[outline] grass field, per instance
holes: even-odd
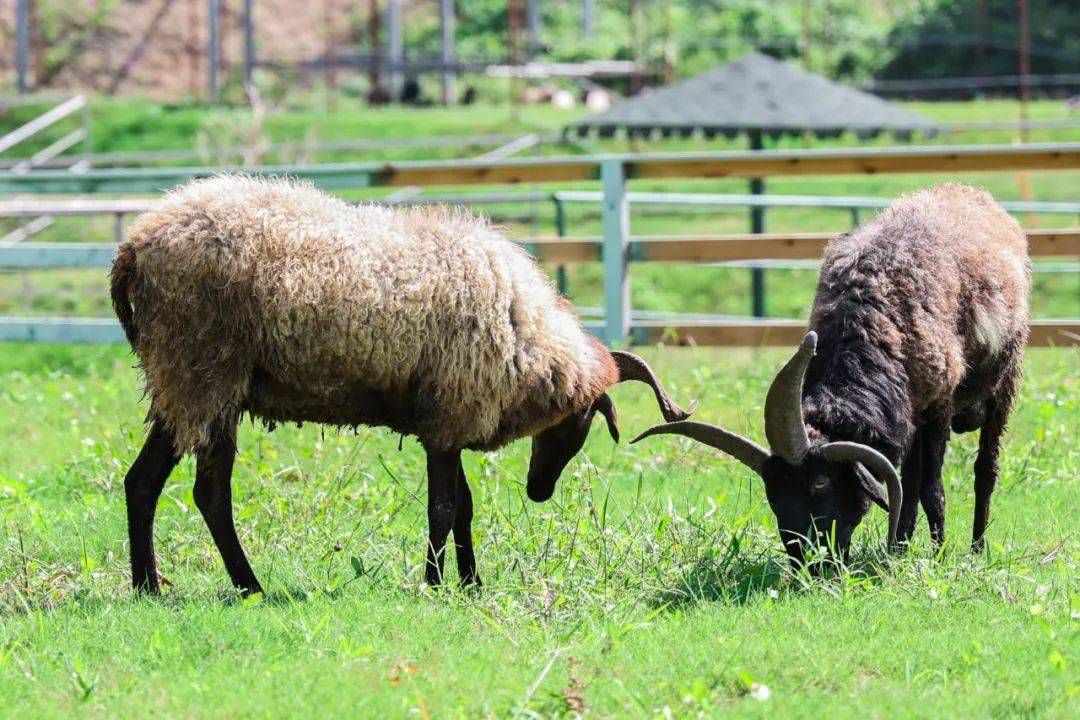
[[[1005,450],[985,556],[969,556],[975,436],[955,437],[946,460],[949,544],[936,556],[921,522],[914,547],[903,557],[882,557],[885,514],[875,510],[856,534],[851,565],[840,575],[815,579],[788,569],[760,483],[739,465],[679,439],[615,447],[599,424],[548,504],[533,505],[523,495],[529,443],[464,460],[476,500],[480,592],[432,591],[421,584],[426,525],[423,452],[384,431],[242,427],[234,482],[238,530],[268,594],[244,602],[234,594],[192,497],[193,463],[188,459],[172,474],[159,507],[156,536],[159,562],[169,582],[161,599],[134,598],[129,588],[123,478],[142,441],[145,403],[125,348],[0,344],[0,717],[249,717],[335,715],[402,717],[886,717],[1075,717],[1080,715],[1080,555],[1075,514],[1080,499],[1080,352],[1033,349]],[[575,116],[531,107],[515,120],[504,109],[412,110],[341,108],[333,115],[302,107],[271,112],[264,129],[268,141],[550,131]],[[644,351],[678,401],[700,400],[699,417],[760,438],[763,393],[786,352],[660,348]],[[100,100],[95,103],[95,151],[191,148],[244,129],[243,112]],[[633,306],[650,310],[744,314],[750,310],[746,269],[642,264],[633,268]],[[0,273],[0,314],[108,316],[104,270]],[[770,180],[770,193],[894,196],[944,178],[917,176]],[[1048,200],[1075,201],[1079,173],[975,174],[957,179],[986,186],[999,198]],[[634,213],[634,234],[739,232],[747,228],[745,211]],[[1038,273],[1032,314],[1042,318],[1080,315],[1080,274]],[[768,273],[770,315],[805,318],[817,273],[785,269]],[[770,210],[768,230],[839,230],[851,223],[846,210]],[[626,438],[660,420],[650,393],[641,386],[613,390]],[[919,104],[915,109],[943,120],[1014,119],[1015,102]],[[37,239],[75,242],[111,239],[111,221],[60,220]],[[600,267],[584,264],[571,273],[571,298],[580,305],[600,305]],[[745,193],[745,181],[635,183],[634,189]],[[456,152],[409,151],[309,157],[312,161],[463,156]],[[569,214],[572,235],[598,233],[598,209],[575,205]],[[554,232],[550,206],[532,222],[507,223],[517,236]],[[589,142],[582,147],[554,144],[543,152],[626,151],[626,142]],[[977,132],[932,142],[1011,142],[1011,133]],[[1020,219],[1044,227],[1076,227],[1076,215]],[[640,150],[705,149],[701,140],[639,145]],[[1077,140],[1076,129],[1034,132],[1031,140]],[[1062,103],[1038,102],[1032,117],[1062,117]]]
[[[589,715],[593,717],[1076,717],[1080,711],[1079,548],[1075,515],[1080,498],[1080,378],[1075,350],[1030,351],[1021,399],[1008,436],[986,556],[968,556],[974,436],[954,438],[945,465],[950,540],[941,558],[933,555],[922,523],[913,549],[902,558],[881,558],[885,513],[874,512],[856,535],[851,566],[842,576],[814,580],[787,569],[762,489],[749,472],[703,448],[673,439],[616,448],[598,425],[549,504],[533,505],[523,497],[527,442],[465,461],[477,503],[476,529],[482,591],[430,591],[419,584],[426,527],[422,451],[382,431],[340,432],[316,428],[242,429],[235,481],[239,532],[269,594],[245,603],[235,597],[191,496],[192,464],[187,460],[172,475],[159,508],[156,537],[162,572],[172,582],[161,599],[133,599],[128,586],[122,478],[142,439],[139,391],[130,356],[120,348],[7,345],[0,346],[0,715],[8,717],[265,717],[270,716],[517,717]],[[760,437],[761,400],[783,352],[658,349],[647,353],[678,400],[700,399],[699,417]],[[659,419],[646,389],[620,386],[613,391],[626,436]]]

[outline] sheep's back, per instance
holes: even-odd
[[[950,399],[971,368],[1000,366],[1004,355],[1018,352],[1026,342],[1030,277],[1026,238],[1018,223],[984,191],[957,184],[945,184],[904,196],[873,220],[830,243],[823,259],[821,277],[812,315],[812,325],[843,321],[844,314],[861,315],[853,325],[904,365],[920,408]]]

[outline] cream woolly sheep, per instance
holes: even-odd
[[[766,433],[771,452],[723,429],[692,422],[677,422],[644,433],[682,433],[729,453],[756,471],[762,477],[787,550],[796,564],[803,559],[804,539],[815,537],[846,553],[853,531],[873,501],[889,511],[889,542],[906,542],[914,529],[920,497],[936,544],[944,541],[945,498],[941,480],[942,460],[950,433],[981,429],[975,471],[976,500],[972,547],[981,548],[997,473],[1000,442],[1019,383],[1028,330],[1029,265],[1026,238],[1019,225],[985,192],[957,184],[946,184],[904,196],[876,218],[831,242],[825,253],[808,333],[799,351],[777,375],[765,401]],[[892,467],[902,462],[902,481]],[[888,486],[887,500],[879,482]]]
[[[182,186],[131,225],[112,269],[113,305],[140,362],[150,400],[148,440],[126,479],[133,584],[138,590],[159,590],[151,537],[154,509],[165,479],[185,451],[198,455],[194,495],[235,585],[248,593],[261,589],[237,539],[232,519],[230,483],[238,418],[245,412],[266,422],[307,421],[346,426],[383,426],[418,437],[428,456],[430,538],[426,579],[433,584],[442,580],[444,542],[452,528],[462,582],[478,582],[471,538],[472,499],[459,457],[463,449],[490,450],[522,437],[534,437],[526,491],[533,500],[547,500],[563,468],[583,444],[595,412],[602,413],[617,441],[615,410],[604,390],[623,379],[651,384],[666,419],[677,420],[689,415],[673,405],[645,363],[629,353],[610,352],[584,331],[571,308],[528,255],[480,218],[443,209],[397,210],[368,205],[353,207],[304,183],[224,175]]]

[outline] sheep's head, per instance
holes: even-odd
[[[767,499],[776,516],[782,542],[793,563],[802,564],[808,545],[817,544],[843,555],[847,553],[853,531],[874,502],[889,512],[889,546],[894,545],[902,495],[899,477],[889,460],[872,447],[852,442],[825,442],[810,444],[802,414],[801,395],[806,368],[816,349],[816,334],[810,331],[795,354],[776,376],[767,395],[765,405],[765,427],[769,450],[744,437],[704,423],[681,421],[654,427],[631,442],[656,434],[682,434],[729,454],[756,472],[764,481]]]
[[[527,494],[530,499],[537,502],[547,501],[552,495],[558,479],[568,463],[581,450],[597,412],[605,418],[611,438],[617,443],[620,439],[615,406],[605,391],[584,410],[569,414],[556,424],[540,432],[533,437],[531,457],[527,480]],[[635,379],[652,387],[664,418],[670,423],[683,421],[696,409],[696,402],[692,403],[688,410],[683,410],[673,403],[651,369],[642,359],[630,353],[618,351],[611,353],[619,372],[617,383]]]

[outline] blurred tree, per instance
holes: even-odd
[[[926,0],[920,10],[899,23],[889,34],[887,44],[893,51],[893,57],[881,67],[876,76],[883,79],[924,79],[973,75],[1013,75],[1018,73],[1018,3],[1014,0]],[[1075,0],[1029,0],[1031,25],[1031,72],[1035,74],[1080,73],[1080,4]]]

